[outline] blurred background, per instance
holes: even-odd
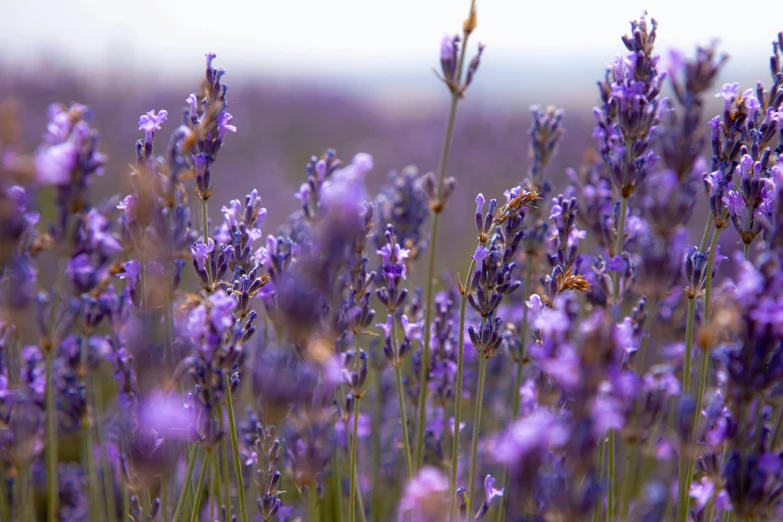
[[[458,32],[469,8],[469,0],[298,0],[212,3],[202,0],[137,0],[133,2],[7,0],[1,8],[4,29],[0,33],[0,100],[12,100],[19,114],[22,150],[33,152],[45,128],[47,105],[52,102],[81,102],[93,108],[95,125],[101,132],[101,150],[110,156],[106,173],[95,187],[96,197],[123,190],[134,154],[138,116],[152,109],[169,111],[169,121],[158,139],[161,146],[176,127],[187,94],[196,91],[204,71],[204,52],[216,51],[215,65],[226,68],[230,108],[238,133],[229,137],[214,168],[215,190],[210,214],[217,219],[221,205],[257,187],[270,213],[268,233],[299,205],[292,195],[305,176],[303,167],[309,156],[332,146],[346,162],[358,151],[372,153],[376,169],[367,184],[376,189],[391,171],[414,163],[424,172],[436,169],[448,106],[448,92],[432,72],[439,64],[440,42],[444,35]],[[660,22],[656,46],[664,61],[670,47],[693,54],[696,46],[719,40],[718,48],[732,56],[717,84],[738,80],[745,89],[759,80],[769,81],[768,62],[772,39],[782,27],[772,1],[756,1],[746,8],[735,3],[662,0],[644,3],[634,0],[541,2],[477,0],[478,28],[470,39],[470,56],[479,40],[487,45],[478,74],[459,110],[448,172],[459,180],[459,187],[447,211],[444,249],[467,249],[472,243],[472,206],[477,190],[501,199],[503,190],[521,180],[526,171],[530,104],[553,104],[566,109],[566,133],[558,156],[547,172],[559,189],[565,166],[578,167],[586,150],[592,147],[592,107],[598,102],[596,83],[617,54],[626,52],[620,38],[645,9]],[[721,109],[718,99],[704,113],[709,117]]]

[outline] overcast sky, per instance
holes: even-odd
[[[339,76],[345,80],[380,75],[431,79],[430,66],[437,64],[438,45],[444,34],[458,31],[469,7],[468,0],[253,0],[241,1],[169,0],[4,0],[0,41],[3,51],[0,61],[26,68],[46,57],[87,68],[111,66],[171,74],[194,69],[207,49],[218,53],[218,64],[235,73],[238,67],[260,73],[328,79]],[[720,37],[720,48],[732,54],[734,67],[750,64],[767,78],[766,65],[772,39],[783,26],[778,3],[772,0],[745,2],[678,0],[576,0],[477,0],[479,25],[474,38],[488,44],[485,60],[492,61],[497,71],[531,66],[550,66],[553,77],[560,77],[571,68],[594,67],[597,75],[623,48],[618,36],[628,31],[628,21],[639,16],[645,8],[660,22],[658,46],[662,52],[673,45],[690,51],[696,45]]]

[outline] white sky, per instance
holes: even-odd
[[[327,78],[341,76],[404,75],[423,70],[431,80],[429,68],[437,64],[439,41],[445,33],[458,31],[469,7],[469,0],[211,0],[0,0],[2,24],[0,35],[1,61],[25,67],[47,56],[81,67],[109,67],[172,73],[193,70],[207,49],[218,53],[218,64],[232,72],[234,66],[263,73]],[[568,67],[583,67],[588,60],[598,76],[604,65],[624,49],[618,37],[628,31],[628,21],[638,17],[645,8],[660,22],[659,48],[680,47],[690,52],[695,45],[720,37],[721,49],[731,53],[735,67],[752,58],[754,69],[767,80],[766,66],[771,41],[783,27],[783,12],[775,0],[755,0],[748,2],[673,0],[533,0],[477,0],[479,25],[473,44],[479,39],[489,45],[485,57],[510,68],[520,64],[550,65],[554,75],[568,74]]]

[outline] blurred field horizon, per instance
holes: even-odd
[[[137,3],[132,14],[127,7],[91,9],[92,2],[78,0],[66,6],[38,0],[30,7],[5,12],[7,29],[0,37],[5,52],[0,59],[0,100],[12,100],[20,117],[21,151],[33,153],[45,129],[48,104],[79,102],[91,107],[96,128],[101,132],[100,150],[109,156],[105,175],[95,182],[96,197],[127,188],[129,165],[133,160],[138,116],[150,110],[168,110],[170,117],[162,132],[166,139],[178,124],[186,96],[196,88],[203,74],[204,51],[217,52],[216,64],[228,70],[230,108],[239,131],[226,142],[216,177],[212,219],[231,198],[257,187],[271,213],[267,232],[273,232],[298,205],[293,195],[305,176],[303,166],[309,157],[332,147],[345,162],[359,152],[372,153],[376,165],[367,182],[372,191],[384,182],[389,172],[413,164],[423,173],[436,169],[449,102],[447,91],[435,75],[441,38],[464,18],[468,4],[435,0],[416,7],[411,0],[372,6],[349,0],[324,3],[296,2],[250,7],[246,13],[234,3],[209,16],[204,2]],[[548,174],[558,183],[567,167],[579,168],[583,155],[592,147],[593,108],[598,102],[597,83],[614,57],[625,52],[620,38],[644,8],[638,1],[617,3],[600,22],[583,23],[590,8],[570,1],[555,9],[561,18],[547,24],[556,7],[543,3],[522,7],[512,2],[480,3],[479,26],[467,52],[474,54],[478,40],[487,44],[480,72],[458,114],[449,171],[460,183],[446,215],[457,216],[482,188],[488,197],[502,197],[502,190],[523,177],[528,167],[528,134],[531,104],[554,105],[564,109],[566,134]],[[731,57],[715,84],[739,78],[744,89],[769,76],[767,58],[775,20],[761,21],[750,36],[739,37],[727,29],[734,21],[689,5],[658,1],[648,12],[660,22],[657,46],[664,61],[671,47],[692,55],[697,45],[709,45],[716,34],[724,37],[717,47]],[[445,235],[453,238],[444,253],[464,253],[472,243],[471,234],[460,234],[466,224],[446,218]],[[720,101],[710,97],[705,115],[718,114]],[[39,8],[49,13],[35,24],[30,17]],[[144,23],[136,13],[146,13]]]

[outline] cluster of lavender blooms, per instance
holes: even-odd
[[[594,150],[566,173],[569,184],[557,191],[547,170],[564,136],[564,111],[533,106],[528,171],[498,198],[476,197],[476,209],[459,214],[477,241],[464,272],[436,277],[439,220],[458,186],[446,172],[458,107],[477,76],[484,45],[468,60],[468,40],[478,24],[474,1],[460,34],[443,38],[440,75],[451,101],[438,169],[425,175],[412,165],[393,172],[375,196],[364,181],[374,175],[372,155],[360,152],[345,162],[331,149],[308,160],[287,221],[265,236],[264,186],[221,206],[222,221],[213,222],[208,211],[214,185],[230,183],[217,158],[233,127],[223,70],[207,52],[204,79],[175,119],[161,109],[140,116],[129,193],[92,202],[90,188],[107,163],[88,107],[51,105],[42,145],[30,156],[21,151],[12,131],[0,131],[0,520],[94,521],[407,521],[771,521],[783,519],[783,63],[783,32],[773,41],[770,84],[742,90],[738,84],[713,85],[727,58],[708,46],[689,59],[675,50],[662,60],[655,47],[657,22],[644,15],[622,39],[625,49],[598,84]],[[704,106],[712,94],[724,101],[722,113],[707,122]],[[414,287],[413,270],[423,274],[424,287]],[[49,219],[38,212],[54,202]]]

